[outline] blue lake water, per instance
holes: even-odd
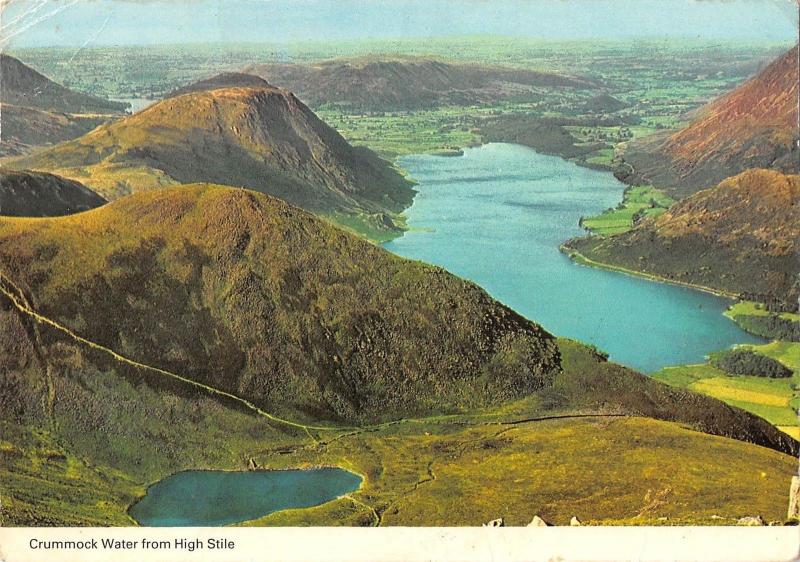
[[[253,471],[243,472],[205,471],[188,471],[169,476],[150,487],[144,497],[130,508],[129,514],[143,526],[164,527],[187,526],[220,526],[255,519],[280,510],[294,508],[304,508],[320,505],[359,488],[362,480],[360,476],[338,468],[323,468],[310,470]]]
[[[625,186],[609,173],[583,168],[557,157],[541,155],[524,146],[495,143],[465,150],[463,157],[420,155],[402,157],[398,163],[419,183],[417,196],[407,213],[410,232],[384,246],[390,251],[406,257],[438,265],[481,285],[494,297],[555,334],[594,344],[609,353],[612,360],[648,373],[665,366],[701,362],[706,354],[739,343],[759,343],[764,341],[747,334],[721,314],[731,301],[703,292],[578,265],[559,251],[560,244],[569,238],[586,234],[578,225],[579,217],[593,215],[620,202]]]

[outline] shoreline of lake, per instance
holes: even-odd
[[[223,476],[260,476],[272,474],[301,474],[310,475],[325,471],[334,471],[348,474],[358,479],[358,486],[342,494],[338,494],[322,502],[307,506],[289,506],[259,514],[251,518],[228,522],[221,526],[234,525],[258,519],[262,517],[288,509],[302,509],[318,506],[338,499],[361,489],[366,480],[366,476],[348,468],[331,465],[314,465],[297,468],[275,468],[267,467],[252,469],[213,469],[209,468],[189,469],[183,469],[169,474],[145,486],[144,493],[136,498],[126,509],[126,514],[137,527],[157,527],[163,525],[145,525],[131,512],[148,498],[148,494],[156,487],[172,479],[184,476],[204,475]]]
[[[564,250],[564,242],[586,233],[578,226],[579,217],[616,205],[627,187],[608,170],[596,170],[555,155],[543,155],[524,145],[490,143],[465,149],[462,157],[443,157],[426,154],[399,157],[395,163],[417,182],[415,200],[406,212],[408,231],[382,246],[397,255],[437,265],[480,285],[491,295],[554,334],[595,345],[611,354],[611,360],[644,372],[654,372],[664,367],[701,361],[706,354],[738,344],[764,343],[762,339],[746,333],[722,314],[739,295],[705,287],[693,285],[604,264],[581,263]],[[567,270],[556,255],[571,266],[584,264],[584,271],[604,272],[609,278]],[[562,302],[563,308],[542,304],[541,300]],[[470,257],[461,246],[478,247]],[[566,284],[575,287],[571,290],[551,286]],[[673,318],[668,324],[656,318]],[[579,301],[585,306],[575,305],[569,301]],[[448,240],[442,230],[452,237]]]
[[[653,274],[626,268],[590,259],[578,251],[571,248],[567,247],[566,242],[560,246],[560,251],[569,257],[576,264],[619,273],[639,278],[646,279],[653,282],[679,286],[711,294],[718,297],[735,301],[740,299],[741,295],[734,293],[697,284],[670,279]]]

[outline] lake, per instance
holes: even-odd
[[[625,186],[610,173],[580,167],[561,158],[539,154],[529,148],[511,144],[495,143],[465,150],[462,157],[419,155],[401,157],[397,162],[419,183],[417,197],[406,213],[411,231],[384,246],[398,255],[435,264],[482,286],[494,297],[557,335],[588,342],[609,353],[611,359],[644,372],[653,372],[665,366],[701,362],[708,353],[739,343],[760,343],[764,341],[747,334],[722,315],[731,301],[711,294],[575,264],[559,251],[559,245],[569,238],[586,234],[578,225],[580,217],[595,214],[620,203]]]
[[[116,101],[130,104],[130,108],[127,111],[132,114],[137,113],[150,106],[157,102],[159,100],[154,100],[142,98],[124,98],[120,99],[115,99],[111,101]]]
[[[209,471],[186,471],[168,477],[151,486],[144,497],[129,509],[130,515],[143,526],[163,527],[186,526],[221,526],[255,519],[283,509],[311,507],[325,503],[360,488],[362,477],[345,470],[334,467],[309,470],[250,471],[244,472]]]

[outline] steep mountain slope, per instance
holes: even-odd
[[[324,419],[377,419],[502,403],[548,384],[558,368],[558,353],[552,336],[491,299],[480,288],[431,267],[404,261],[280,201],[249,191],[197,185],[138,194],[84,214],[59,219],[9,220],[0,225],[0,261],[9,275],[20,282],[37,309],[104,346],[246,398],[267,409]]]
[[[353,147],[290,93],[276,88],[251,88],[247,87],[195,92],[167,99],[120,121],[100,127],[83,137],[14,162],[11,166],[49,171],[80,181],[109,199],[170,184],[202,181],[249,188],[270,194],[311,211],[331,216],[347,215],[379,230],[396,230],[389,214],[402,210],[411,202],[413,191],[406,180],[386,162],[367,149]]]
[[[104,122],[123,113],[128,105],[72,91],[52,81],[13,57],[0,53],[0,152],[0,156],[25,154],[34,147],[52,144],[79,137]]]
[[[595,82],[581,78],[519,69],[448,63],[433,59],[409,57],[371,57],[366,58],[325,61],[307,65],[293,64],[263,64],[246,66],[243,72],[260,76],[271,83],[291,90],[312,107],[328,104],[334,104],[362,110],[405,110],[427,108],[443,105],[465,105],[492,101],[531,92],[537,88],[558,88],[591,89],[598,86]]]
[[[88,210],[105,204],[105,200],[79,183],[47,173],[0,171],[0,215],[7,216],[34,217],[61,216]]]
[[[268,82],[256,76],[249,74],[233,72],[224,72],[195,82],[172,92],[166,97],[176,97],[188,93],[215,90],[225,88],[270,88],[271,86]]]
[[[36,147],[49,145],[73,139],[85,134],[108,120],[107,116],[74,115],[6,104],[0,104],[0,119],[1,123],[0,138],[0,156],[15,156],[29,153]]]
[[[683,196],[694,191],[712,186],[728,177],[750,168],[771,168],[788,173],[800,173],[800,152],[797,147],[798,137],[798,47],[794,47],[751,80],[699,110],[696,119],[684,128],[666,138],[647,139],[631,147],[626,157],[639,176],[652,183],[671,190],[672,195]]]
[[[4,54],[0,54],[0,103],[34,108],[65,113],[97,113],[104,114],[124,112],[127,107],[126,103],[114,102],[86,94],[73,91],[58,84],[11,56]]]
[[[717,187],[699,192],[675,204],[659,217],[644,220],[631,231],[607,238],[592,237],[572,240],[565,246],[593,260],[655,275],[676,281],[701,285],[748,296],[757,300],[778,301],[796,307],[798,294],[800,219],[796,203],[800,200],[800,176],[760,169],[747,171],[721,182]]]

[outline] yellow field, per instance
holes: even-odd
[[[703,379],[690,385],[690,388],[698,392],[712,396],[724,400],[731,400],[747,402],[769,406],[789,406],[790,396],[748,388],[750,385],[749,381],[739,381],[735,379],[727,378],[712,378],[710,379]]]

